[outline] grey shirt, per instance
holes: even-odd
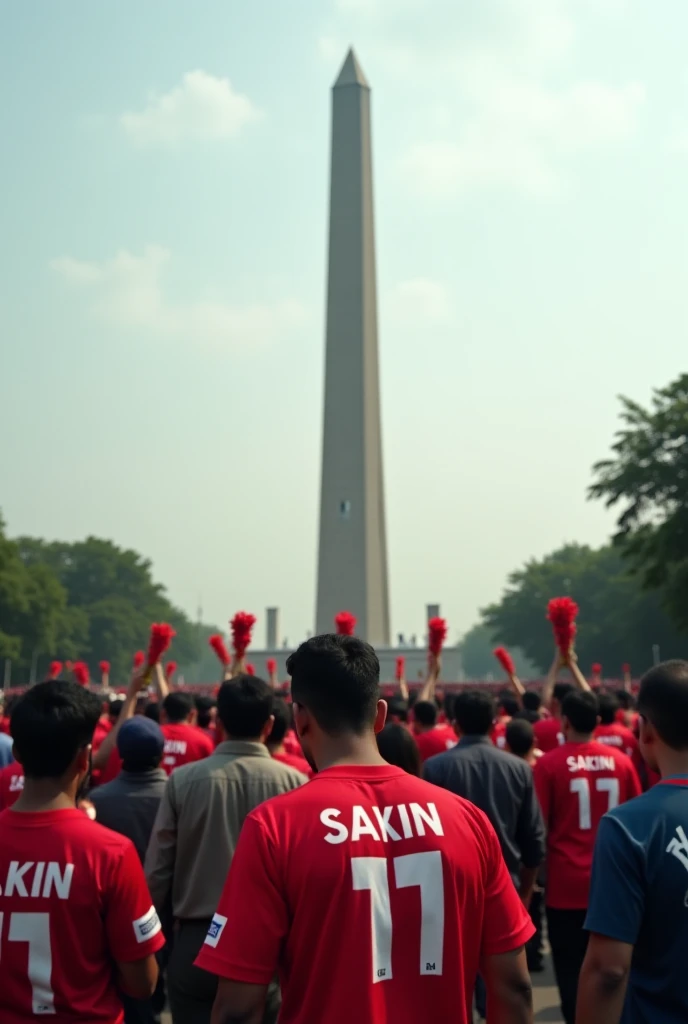
[[[167,781],[167,774],[160,767],[134,773],[122,770],[116,778],[91,792],[88,796],[96,810],[96,820],[101,824],[131,839],[143,863],[153,826]]]
[[[514,880],[518,879],[520,865],[533,869],[539,866],[545,855],[545,831],[541,812],[534,790],[532,770],[526,762],[495,747],[488,736],[463,736],[456,748],[431,758],[424,764],[424,778],[468,800],[486,813],[498,836],[507,867]]]
[[[165,912],[171,895],[174,918],[189,920],[209,920],[214,914],[221,895],[242,824],[249,813],[263,801],[296,788],[308,781],[301,773],[273,759],[265,746],[258,742],[230,740],[219,744],[214,754],[200,761],[179,767],[170,776],[158,814],[145,861],[145,870],[152,898],[159,913]]]

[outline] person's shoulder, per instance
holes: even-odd
[[[571,752],[565,744],[556,747],[550,751],[544,752],[537,762],[536,769],[546,771],[557,767],[560,763],[565,763]]]
[[[456,763],[462,752],[458,744],[452,748],[433,755],[425,760],[423,767],[423,774],[441,775],[448,770]]]
[[[635,837],[638,829],[643,832],[648,823],[656,823],[661,815],[665,794],[661,792],[661,787],[655,785],[653,788],[634,798],[616,806],[604,815],[603,821],[613,822],[631,835]]]

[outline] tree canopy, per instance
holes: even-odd
[[[469,679],[483,679],[489,676],[497,680],[503,677],[503,672],[493,654],[494,648],[502,643],[502,637],[495,635],[490,627],[484,623],[478,623],[463,636],[459,644],[464,675]],[[517,674],[524,680],[535,678],[539,675],[539,668],[524,655],[519,647],[510,647],[509,651],[515,663]]]
[[[658,592],[665,607],[678,627],[688,631],[688,450],[688,374],[683,374],[667,387],[654,391],[650,407],[646,408],[626,397],[621,397],[623,428],[618,431],[612,448],[613,456],[597,463],[593,468],[596,478],[589,491],[590,497],[604,500],[607,507],[620,506],[615,543],[644,587]]]

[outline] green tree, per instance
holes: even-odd
[[[646,408],[626,397],[621,397],[623,428],[617,432],[612,457],[597,463],[592,470],[597,478],[589,490],[590,497],[604,500],[607,507],[621,506],[614,541],[645,588],[658,591],[667,610],[678,627],[688,632],[688,456],[688,374],[684,374],[667,387],[654,391],[650,407]]]
[[[464,674],[469,679],[482,679],[488,676],[499,680],[503,675],[503,671],[493,655],[494,648],[502,644],[502,640],[496,639],[490,627],[484,623],[479,623],[473,627],[464,635],[459,644]],[[525,680],[535,678],[540,674],[537,666],[525,656],[519,648],[510,648],[509,652],[514,660],[518,676]]]
[[[635,672],[644,671],[652,662],[652,646],[658,643],[663,657],[680,656],[683,640],[661,606],[658,596],[643,590],[636,578],[628,572],[620,553],[615,547],[609,546],[596,550],[580,545],[568,545],[540,560],[532,560],[509,576],[507,588],[500,601],[484,610],[483,618],[493,635],[501,637],[506,645],[517,646],[544,672],[551,662],[553,651],[552,629],[546,618],[547,603],[553,596],[570,595],[579,605],[577,650],[582,670],[587,673],[593,661],[601,662],[608,676],[619,676],[623,662],[630,662]]]

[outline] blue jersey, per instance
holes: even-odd
[[[641,796],[612,810],[602,818],[597,837],[586,926],[588,931],[635,946],[622,1024],[685,1024],[688,1019],[688,793],[688,775],[663,781]]]

